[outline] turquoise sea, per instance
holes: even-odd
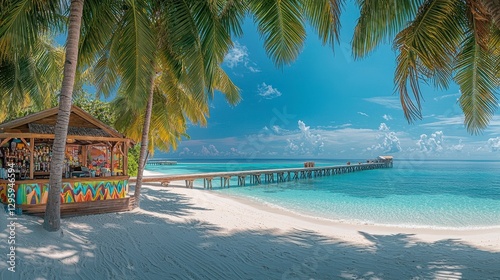
[[[496,161],[401,161],[395,160],[393,169],[379,169],[325,177],[306,179],[284,183],[236,187],[236,178],[231,188],[220,188],[219,181],[214,179],[214,191],[223,194],[248,198],[270,205],[305,215],[352,223],[387,225],[405,227],[466,229],[483,228],[500,228],[500,162]],[[183,160],[176,165],[168,166],[146,166],[148,170],[170,174],[178,174],[299,167],[303,166],[303,160],[260,160],[254,161],[236,160],[188,161]],[[347,161],[334,160],[332,161],[315,161],[317,166],[340,165]]]

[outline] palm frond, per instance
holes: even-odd
[[[459,1],[434,0],[423,5],[414,21],[397,35],[394,44],[394,48],[399,51],[395,76],[396,90],[399,94],[405,116],[410,123],[421,118],[421,94],[419,86],[419,79],[430,80],[439,87],[446,88],[451,80],[456,51],[462,38],[464,23],[460,16],[465,11],[464,4]],[[411,89],[411,96],[408,90],[408,85]]]
[[[125,3],[120,32],[116,35],[120,36],[120,43],[118,47],[116,63],[120,66],[121,82],[121,86],[126,92],[130,93],[129,98],[133,99],[138,108],[144,108],[147,100],[150,86],[150,78],[154,71],[154,64],[156,48],[156,44],[153,31],[151,27],[150,16],[147,12],[147,3],[143,0],[127,0]]]
[[[470,23],[469,24],[473,30],[472,35],[475,36],[475,40],[478,45],[487,50],[488,46],[489,37],[491,29],[491,21],[489,16],[484,6],[478,1],[467,1],[468,9],[466,10],[466,14]]]
[[[498,108],[498,99],[496,93],[500,84],[500,79],[498,76],[498,68],[500,61],[500,56],[494,54],[494,48],[498,48],[498,38],[492,40],[487,44],[488,48],[484,49],[479,42],[476,41],[476,36],[470,35],[464,42],[458,57],[458,62],[456,68],[456,72],[455,81],[459,84],[462,94],[459,100],[460,104],[465,116],[465,125],[469,133],[474,134],[479,134],[489,123],[495,112]]]
[[[11,0],[1,2],[0,21],[0,56],[4,57],[15,52],[30,52],[34,46],[38,41],[40,36],[55,30],[60,30],[62,25],[61,16],[64,6],[64,1],[56,1],[44,0],[40,1],[22,0]]]
[[[30,53],[15,53],[7,58],[0,61],[0,97],[5,103],[5,111],[10,115],[15,114],[19,111],[29,107],[40,110],[48,108],[52,106],[53,97],[56,92],[60,88],[62,75],[60,70],[63,62],[64,54],[61,48],[54,47],[52,41],[45,36],[37,37],[38,41],[32,46]]]
[[[201,41],[201,45],[204,61],[204,70],[207,89],[210,95],[213,93],[212,80],[215,78],[217,66],[223,61],[225,55],[228,51],[232,44],[230,33],[221,23],[219,17],[219,8],[216,2],[204,1],[196,1],[192,7],[194,18]]]
[[[496,27],[496,29],[500,29],[500,0],[481,0],[481,2],[486,10],[487,11]]]
[[[94,61],[106,46],[108,45],[109,39],[113,37],[116,30],[119,26],[117,24],[121,15],[123,15],[123,1],[107,0],[85,0],[82,18],[82,27],[79,54],[79,61],[78,65],[83,65],[87,66],[93,63]]]
[[[355,58],[364,57],[378,46],[382,42],[387,41],[403,29],[407,27],[407,23],[414,18],[417,13],[418,9],[426,0],[379,0],[375,1],[367,0],[357,0],[357,3],[360,8],[360,16],[356,25],[352,42],[352,47]]]
[[[220,7],[219,17],[221,23],[226,30],[229,30],[230,33],[238,37],[243,34],[242,26],[243,22],[248,6],[247,1],[235,0],[219,0],[218,3]]]
[[[302,49],[306,35],[301,3],[299,0],[257,0],[248,2],[255,21],[258,27],[259,32],[264,39],[264,46],[267,53],[278,67],[289,64],[297,58]]]
[[[108,96],[115,90],[119,82],[120,71],[121,69],[118,64],[119,55],[120,47],[120,37],[119,32],[115,32],[111,37],[109,41],[105,47],[100,51],[100,56],[97,60],[92,66],[93,70],[93,82],[97,90],[96,94],[99,96],[101,95]]]
[[[241,97],[239,88],[233,83],[229,77],[222,68],[218,67],[217,70],[215,82],[214,87],[222,93],[225,97],[227,101],[230,105],[236,105],[241,101]]]
[[[340,20],[341,11],[344,4],[344,0],[319,0],[315,1],[303,1],[304,11],[306,16],[311,24],[316,30],[323,43],[333,46],[335,42],[338,42],[340,29],[341,25]]]
[[[191,1],[181,0],[172,0],[166,1],[161,18],[161,24],[166,28],[165,32],[167,37],[161,39],[160,44],[164,45],[164,48],[168,48],[172,55],[182,63],[182,71],[188,75],[182,75],[182,83],[190,87],[197,100],[204,103],[206,99],[205,89],[207,88],[205,77],[205,64],[204,55],[201,44],[198,27],[194,18]],[[167,38],[169,42],[164,42]]]

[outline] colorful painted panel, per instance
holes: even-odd
[[[69,182],[63,182],[63,185],[61,189],[61,202],[63,203],[84,202],[111,199],[125,198],[128,193],[128,180],[114,180],[112,181],[96,181],[74,182],[73,184]],[[43,204],[47,202],[48,191],[49,183],[33,183],[31,184],[19,184],[17,189],[16,198],[16,204]],[[0,189],[0,195],[2,190]]]
[[[33,183],[29,184],[19,184],[17,188],[16,197],[16,204],[42,204],[47,202],[47,198],[49,189],[48,188],[49,184],[47,183],[44,184],[40,183]]]

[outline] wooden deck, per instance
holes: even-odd
[[[114,199],[86,202],[66,203],[62,203],[60,208],[61,210],[61,217],[67,217],[98,214],[120,212],[129,211],[135,208],[135,197],[127,197],[120,199]],[[22,210],[23,214],[28,214],[38,216],[43,216],[45,212],[46,204],[39,204],[35,205],[18,205],[15,207]]]
[[[392,163],[387,162],[385,163],[365,163],[348,165],[334,166],[328,166],[301,168],[292,168],[278,169],[220,172],[174,175],[151,176],[143,177],[143,182],[158,182],[163,185],[167,185],[173,181],[185,181],[186,187],[193,188],[193,182],[198,179],[202,179],[204,184],[204,188],[212,189],[213,186],[212,181],[216,178],[220,178],[220,183],[221,187],[230,187],[230,182],[231,178],[236,177],[238,186],[252,185],[256,185],[264,183],[277,183],[290,181],[294,180],[305,179],[349,173],[359,171],[383,168],[392,168]],[[128,183],[136,183],[136,177],[131,177]]]
[[[177,163],[177,161],[161,160],[148,160],[147,163],[147,165],[176,165]]]

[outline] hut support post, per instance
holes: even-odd
[[[123,165],[123,169],[124,175],[128,176],[128,152],[129,142],[127,141],[128,142],[123,142],[124,148]]]
[[[30,153],[30,179],[34,180],[34,138],[30,138],[30,143],[29,147]]]

